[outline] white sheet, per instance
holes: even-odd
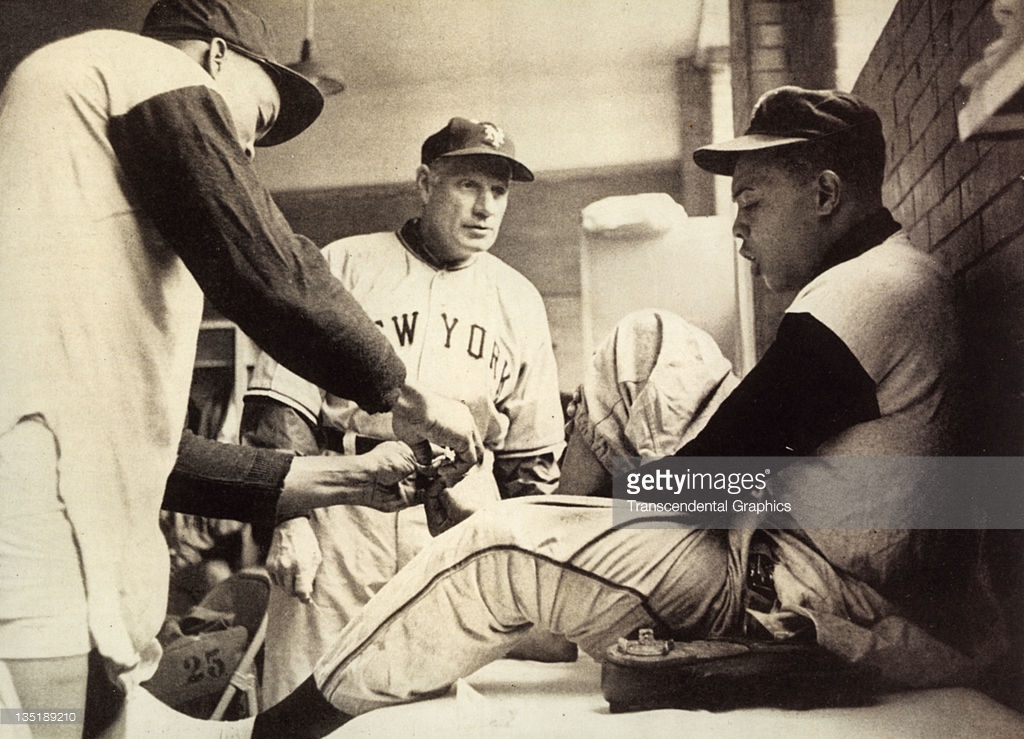
[[[575,663],[548,664],[507,660],[492,663],[465,680],[460,680],[445,697],[382,709],[357,717],[330,737],[413,737],[417,739],[484,739],[512,737],[584,737],[594,739],[609,737],[668,737],[693,736],[796,739],[800,737],[957,737],[1024,738],[1024,716],[976,691],[964,689],[927,690],[888,695],[871,707],[801,711],[751,709],[720,713],[699,711],[663,710],[610,715],[600,690],[600,665],[585,656]]]

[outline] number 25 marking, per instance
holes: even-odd
[[[203,661],[196,655],[183,661],[183,668],[188,672],[187,683],[191,684],[200,682],[207,678],[217,678],[223,675],[225,671],[225,665],[220,656],[220,647],[205,651]]]

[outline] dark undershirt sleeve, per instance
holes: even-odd
[[[309,240],[294,234],[232,134],[230,117],[220,97],[204,86],[178,89],[153,97],[110,121],[109,137],[131,192],[171,248],[180,256],[212,304],[279,362],[329,392],[354,401],[368,412],[389,411],[405,378],[405,368],[385,338],[355,300],[331,274],[321,254]]]
[[[180,441],[177,462],[167,481],[162,507],[167,510],[216,518],[223,518],[258,524],[272,524],[276,517],[277,502],[292,461],[292,454],[269,450],[219,443],[185,431]]]
[[[294,409],[272,398],[261,396],[247,396],[244,400],[240,429],[241,444],[264,449],[275,449],[306,456],[320,454],[321,450],[316,431],[303,416]],[[272,538],[274,528],[281,520],[276,517],[253,523],[252,532],[254,540],[264,552],[268,551]]]
[[[317,438],[316,431],[304,417],[293,408],[270,397],[251,395],[244,398],[242,418],[240,424],[240,435],[242,444],[260,448],[283,450],[305,456],[321,454],[322,450]]]
[[[763,357],[720,406],[701,433],[677,452],[676,456],[773,456],[810,455],[825,441],[853,425],[879,417],[875,383],[841,339],[817,319],[806,313],[787,313],[782,320],[776,338]]]
[[[551,494],[557,490],[559,478],[559,470],[558,463],[553,452],[548,452],[543,454],[519,457],[515,456],[504,457],[496,456],[493,463],[493,471],[501,498],[507,498]]]

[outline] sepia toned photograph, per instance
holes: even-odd
[[[0,737],[320,738],[1024,736],[1024,166],[1024,0],[0,0]]]

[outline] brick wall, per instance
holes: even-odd
[[[881,114],[889,142],[889,162],[885,190],[886,203],[908,230],[915,247],[934,253],[955,272],[963,302],[969,362],[968,377],[972,400],[971,454],[1019,455],[1024,451],[1024,168],[1024,131],[1016,138],[960,143],[956,120],[959,100],[958,79],[965,69],[980,58],[983,48],[999,35],[985,0],[900,0],[857,81],[854,91],[872,103]],[[996,576],[993,582],[1003,600],[1015,655],[994,679],[990,693],[1024,711],[1024,533],[1016,531],[986,531],[986,550]]]
[[[957,85],[961,73],[980,58],[983,48],[999,35],[985,0],[903,0],[897,4],[854,88],[880,112],[889,142],[889,162],[884,198],[917,247],[933,253],[955,271],[964,303],[970,358],[970,377],[976,417],[972,437],[975,453],[1020,455],[1024,450],[1024,197],[1024,137],[960,143],[955,116],[962,97]]]

